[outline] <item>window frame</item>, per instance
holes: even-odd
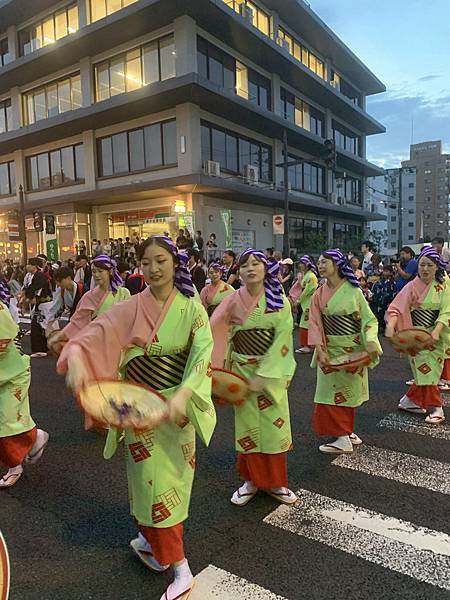
[[[40,153],[30,155],[25,157],[26,169],[26,181],[27,191],[31,193],[50,189],[54,189],[76,185],[85,184],[85,174],[83,171],[83,177],[78,177],[78,173],[76,155],[76,148],[82,146],[84,152],[84,146],[83,141],[79,143],[73,144],[56,148]],[[57,174],[52,172],[51,163],[51,155],[58,151],[60,156],[61,172],[64,178],[64,171],[62,167],[63,162],[62,157],[62,151],[70,148],[72,152],[72,161],[75,179],[67,182],[64,181],[60,184],[54,184],[53,179]],[[36,169],[38,184],[40,180],[38,162],[39,164],[39,157],[44,157],[45,155],[47,158],[49,186],[32,188],[32,177],[33,159],[36,159]]]
[[[22,93],[22,106],[25,119],[25,124],[29,125],[58,116],[67,112],[70,112],[82,107],[82,103],[80,106],[74,107],[73,102],[74,97],[73,88],[73,80],[78,78],[80,83],[80,92],[81,90],[81,73],[77,71],[54,80],[45,83],[35,88],[30,89]],[[67,82],[69,83],[71,108],[69,110],[60,112],[59,108],[60,104],[59,85]],[[44,93],[45,97],[45,107],[46,117],[40,119],[36,119],[36,111],[34,99],[38,93]],[[58,112],[54,115],[49,116],[49,88],[53,87],[56,86],[56,93]],[[30,120],[29,109],[29,100],[31,98],[33,106],[33,120]]]
[[[0,162],[0,166],[7,165],[6,170],[7,168],[8,182],[8,189],[9,189],[8,193],[4,194],[0,192],[0,198],[4,198],[10,196],[14,196],[17,191],[17,187],[15,169],[15,163],[14,159],[9,161]],[[15,173],[13,178],[11,174],[12,170]],[[12,185],[12,181],[14,181],[14,186]]]
[[[71,3],[55,11],[50,13],[44,17],[17,31],[17,33],[19,56],[22,57],[33,53],[49,45],[56,43],[60,40],[77,32],[80,28],[79,19],[78,6],[77,2],[71,2]],[[32,40],[44,39],[43,27],[50,19],[52,20],[54,36],[54,41],[43,44],[37,48],[33,48]],[[65,13],[66,21],[66,35],[58,38],[56,36],[56,16]],[[77,12],[77,21],[78,28],[74,31],[69,31],[71,28],[69,14],[75,8]],[[32,37],[31,32],[38,29],[39,28],[41,33],[40,38],[36,37]],[[25,53],[24,48],[26,44],[30,44],[31,50]],[[30,40],[24,44],[23,38],[27,35]]]

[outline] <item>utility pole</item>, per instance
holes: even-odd
[[[19,232],[20,238],[22,242],[22,255],[23,261],[26,266],[27,263],[27,246],[26,235],[25,216],[24,195],[24,191],[21,183],[19,186]]]
[[[400,167],[399,172],[399,199],[398,203],[399,209],[399,250],[403,247],[403,218],[402,195],[402,167]]]
[[[284,176],[284,228],[283,249],[284,257],[290,257],[289,223],[289,186],[288,182],[289,178],[288,146],[287,133],[287,129],[285,128],[283,132],[283,142],[284,162],[283,166]]]

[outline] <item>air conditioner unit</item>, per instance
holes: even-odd
[[[338,203],[337,202],[337,197],[336,193],[332,192],[330,194],[329,192],[327,197],[328,201],[334,204]]]
[[[240,16],[251,23],[253,22],[253,10],[243,2],[239,7],[239,12]]]
[[[345,197],[341,196],[337,196],[337,204],[341,205],[345,205],[346,201],[345,202]]]
[[[290,48],[289,43],[286,39],[279,37],[277,39],[277,44],[282,48],[288,52],[289,52]]]
[[[255,185],[258,183],[259,177],[259,169],[258,167],[254,165],[249,164],[244,166],[244,179],[247,183]]]
[[[204,173],[207,175],[215,177],[220,177],[220,163],[215,161],[207,160],[204,164]]]

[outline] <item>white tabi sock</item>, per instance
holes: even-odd
[[[243,484],[239,489],[242,495],[243,494],[250,494],[255,492],[259,489],[252,483],[254,482],[250,481],[246,480]]]
[[[421,407],[415,403],[406,395],[405,395],[400,399],[399,403],[399,407],[401,407],[407,409],[420,409]]]
[[[333,446],[334,446],[343,450],[352,450],[353,446],[350,439],[348,435],[344,435],[346,436],[340,436],[333,442]]]
[[[14,467],[9,468],[8,473],[9,475],[13,475],[20,474],[23,472],[23,468],[21,464]]]
[[[430,416],[437,416],[441,417],[444,416],[444,412],[443,407],[430,407],[429,417]]]

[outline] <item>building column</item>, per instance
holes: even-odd
[[[177,141],[177,154],[179,175],[198,173],[202,172],[201,134],[200,121],[200,110],[199,106],[189,103],[176,105]]]
[[[26,163],[23,150],[16,150],[13,154],[15,165],[16,186],[17,194],[17,198],[19,197],[18,194],[19,186],[22,184],[25,193],[27,189],[26,174]],[[26,199],[25,201],[25,212],[26,210]]]
[[[278,30],[280,23],[280,21],[278,13],[274,12],[272,12],[271,19],[271,31],[274,41],[276,41],[278,36]]]
[[[82,106],[85,107],[92,105],[94,101],[93,77],[92,68],[92,63],[90,57],[83,57],[80,61],[80,72],[81,84],[82,102]]]
[[[96,188],[96,163],[97,165],[96,157],[95,136],[93,130],[88,130],[83,132],[84,159],[85,181],[85,186],[90,189],[95,190]]]
[[[19,58],[19,41],[17,37],[17,28],[15,25],[11,25],[6,31],[8,38],[8,51],[10,62]]]
[[[87,0],[77,0],[78,13],[79,27],[80,28],[87,26],[90,22],[90,17],[88,4]]]
[[[12,112],[12,125],[14,130],[19,129],[22,125],[25,125],[25,121],[23,117],[23,107],[21,99],[21,95],[19,87],[13,87],[10,91],[11,106]]]
[[[196,23],[190,16],[184,15],[174,20],[174,35],[176,58],[176,76],[179,77],[186,74],[198,71],[197,62],[197,28]]]
[[[272,107],[274,114],[283,117],[281,103],[281,84],[280,75],[273,73],[272,76]]]
[[[330,249],[333,245],[333,234],[334,218],[329,215],[328,214],[327,221],[327,230],[328,242],[328,246]]]
[[[276,167],[275,165],[282,163],[284,159],[283,154],[283,141],[276,139],[274,139],[273,148],[273,159],[272,157],[274,167],[273,180],[276,187],[281,187],[283,181],[284,175],[282,167]]]

